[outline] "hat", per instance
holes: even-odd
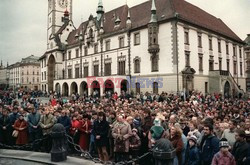
[[[229,147],[229,145],[228,141],[220,141],[219,144],[219,148],[224,147]]]
[[[161,122],[160,119],[156,118],[155,117],[154,124],[156,126],[161,126]]]
[[[196,145],[197,142],[197,137],[193,135],[187,140],[192,140]]]
[[[135,118],[133,121],[134,125],[139,126],[140,124],[140,120]]]

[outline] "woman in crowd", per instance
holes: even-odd
[[[28,125],[27,121],[24,120],[24,116],[22,115],[20,115],[18,119],[15,121],[14,126],[15,131],[17,131],[18,132],[16,142],[17,145],[24,145],[28,143],[28,133],[27,129]]]
[[[181,137],[182,133],[182,130],[178,127],[174,125],[170,128],[170,135],[169,139],[171,142],[176,151],[176,157],[174,161],[174,165],[182,165],[182,152],[184,145]]]
[[[125,116],[121,114],[122,115],[118,115],[117,121],[114,125],[114,126],[112,130],[112,135],[114,138],[114,144],[115,160],[116,162],[123,161],[127,160],[128,159],[129,145],[129,137],[131,136],[132,132],[131,133],[131,128],[130,124],[127,123],[125,119]]]
[[[83,119],[79,121],[79,125],[78,129],[80,134],[79,144],[84,151],[88,151],[89,149],[89,144],[91,129],[91,123],[89,119],[88,120],[88,116],[87,114],[83,114],[82,118]]]

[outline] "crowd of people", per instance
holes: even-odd
[[[66,133],[72,137],[75,143],[81,146],[82,150],[87,151],[92,155],[98,157],[103,161],[107,161],[111,160],[116,162],[128,160],[139,156],[150,151],[159,139],[164,138],[170,141],[176,152],[176,156],[173,161],[177,165],[242,165],[248,164],[250,157],[250,118],[249,114],[250,106],[250,100],[224,98],[218,94],[211,94],[203,95],[202,93],[193,91],[190,95],[185,98],[181,95],[170,94],[166,93],[156,94],[151,93],[139,94],[132,96],[123,92],[121,96],[107,92],[105,96],[100,98],[96,96],[81,96],[73,93],[71,97],[65,98],[52,93],[50,95],[50,101],[47,103],[42,103],[39,99],[33,98],[28,93],[24,93],[20,102],[14,99],[9,101],[13,94],[9,91],[1,92],[0,101],[0,143],[8,145],[23,145],[34,142],[37,139],[44,137],[42,144],[34,145],[34,151],[41,151],[50,152],[51,146],[51,140],[50,136],[51,130],[54,124],[59,123],[65,127]],[[149,155],[136,163],[141,164],[153,164],[152,155]],[[69,144],[68,152],[74,154],[76,152],[73,146]]]

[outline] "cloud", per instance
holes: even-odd
[[[0,43],[0,59],[6,62],[13,63],[18,61],[22,58],[33,54],[40,57],[46,50],[47,30],[47,14],[48,0],[1,0],[0,7],[1,22],[0,23],[0,34],[1,38]],[[245,39],[247,33],[250,33],[249,29],[250,25],[249,19],[250,11],[248,8],[250,5],[250,0],[225,0],[221,1],[215,0],[185,0],[203,9],[213,15],[222,19],[241,39]],[[91,13],[96,16],[97,5],[99,0],[73,0],[73,19],[75,27],[79,27],[81,21],[86,21]],[[105,11],[109,11],[127,3],[129,7],[139,4],[148,0],[103,0]]]

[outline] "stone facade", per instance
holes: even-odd
[[[9,66],[8,65],[9,77],[9,87],[15,89],[23,88],[33,90],[40,90],[40,64],[38,61],[38,57],[32,55],[30,56],[22,59],[21,62],[18,62]]]
[[[78,93],[83,94],[85,90],[90,95],[94,90],[98,89],[101,95],[107,90],[111,90],[120,94],[122,90],[130,92],[149,92],[160,93],[164,91],[173,93],[177,92],[186,91],[197,90],[203,93],[216,93],[235,95],[240,92],[246,92],[244,52],[244,42],[227,27],[222,21],[187,2],[182,0],[154,0],[146,2],[130,8],[126,5],[120,7],[108,12],[104,12],[102,1],[98,2],[97,17],[90,15],[89,19],[81,24],[78,28],[75,28],[72,20],[66,21],[48,42],[53,43],[54,47],[49,48],[40,59],[41,66],[41,89],[45,91],[55,91],[64,95],[69,95],[73,93]],[[185,10],[193,10],[194,16]],[[97,81],[100,87],[92,87]],[[112,88],[105,85],[111,81]],[[68,18],[68,14],[65,10],[64,18]],[[203,15],[202,19],[196,15]]]

